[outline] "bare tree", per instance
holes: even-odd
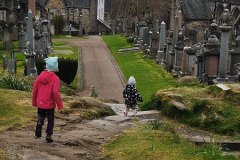
[[[159,19],[163,19],[167,16],[168,12],[169,11],[171,6],[172,0],[116,0],[113,6],[111,13],[111,18],[113,19],[120,18],[124,17],[128,19],[135,18],[139,21],[147,20],[149,18]]]

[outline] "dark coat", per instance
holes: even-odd
[[[135,106],[136,106],[138,102],[142,102],[142,98],[137,89],[135,86],[136,85],[131,85],[127,84],[123,92],[123,97],[125,100],[125,105],[130,107]]]

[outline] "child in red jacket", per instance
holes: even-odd
[[[53,142],[53,140],[51,137],[53,133],[54,123],[54,110],[57,105],[58,109],[62,109],[64,107],[63,106],[59,91],[60,84],[60,80],[58,76],[53,72],[58,72],[58,57],[50,57],[43,60],[46,62],[46,69],[43,71],[41,73],[37,78],[34,83],[32,95],[32,106],[37,107],[38,107],[38,118],[35,133],[36,138],[40,138],[42,134],[42,126],[44,125],[44,121],[47,116],[47,118],[48,122],[46,132],[47,136],[46,137],[46,141],[49,142]]]

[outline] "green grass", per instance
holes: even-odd
[[[32,121],[36,113],[34,113],[34,109],[31,105],[31,92],[16,91],[14,90],[0,89],[0,131],[6,130],[6,129],[15,127],[19,127],[27,125],[29,125],[29,122]]]
[[[220,135],[230,136],[236,139],[239,139],[240,127],[239,123],[240,119],[240,112],[239,93],[235,93],[230,91],[222,91],[216,92],[217,87],[211,86],[207,87],[182,87],[174,88],[163,90],[159,90],[156,95],[157,95],[155,102],[161,101],[161,105],[158,105],[160,110],[163,115],[167,116],[193,127],[197,127]],[[188,109],[184,111],[178,108],[171,104],[172,101],[177,101],[183,103]],[[155,105],[154,101],[152,101],[152,105]],[[171,95],[179,95],[175,97]]]
[[[53,46],[61,46],[66,45],[67,42],[59,41],[56,40],[58,39],[54,39],[52,43],[53,43]]]
[[[206,158],[211,156],[214,158],[211,160],[216,160],[215,157],[218,157],[218,160],[234,160],[236,158],[229,156],[222,156],[220,150],[209,152],[207,151],[211,150],[204,147],[198,147],[192,144],[182,140],[176,135],[162,128],[158,130],[152,130],[150,126],[140,126],[142,127],[135,128],[126,132],[120,136],[115,140],[113,142],[109,143],[104,146],[104,155],[106,159],[117,160],[134,160],[132,159],[141,160],[206,160],[210,160]]]
[[[102,36],[103,40],[106,42],[110,49],[114,57],[121,69],[126,79],[133,75],[136,79],[136,85],[140,93],[143,97],[144,102],[146,102],[150,100],[150,98],[157,90],[176,86],[176,80],[159,65],[157,64],[152,60],[147,59],[143,58],[143,54],[139,52],[127,52],[121,53],[117,51],[121,48],[131,47],[132,45],[133,44],[127,42],[127,38],[123,36]]]

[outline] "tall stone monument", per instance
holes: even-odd
[[[37,73],[36,67],[35,65],[35,61],[34,56],[35,58],[35,53],[33,49],[33,44],[34,46],[33,39],[33,30],[32,13],[31,9],[29,9],[28,14],[27,31],[27,37],[26,50],[25,54],[26,56],[26,60],[25,75],[36,75]]]
[[[230,24],[230,14],[228,9],[224,9],[224,12],[222,16],[222,20],[223,22],[221,26],[220,25],[221,35],[221,43],[220,54],[219,71],[218,76],[215,80],[215,83],[225,83],[229,82],[229,80],[227,76],[228,59],[229,55],[229,43],[230,31],[232,30],[232,26]]]

